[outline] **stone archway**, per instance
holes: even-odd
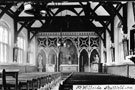
[[[60,59],[60,64],[78,64],[77,50],[76,46],[74,44],[70,39],[66,39],[65,42],[65,44],[62,48],[61,46],[60,53],[59,57]]]
[[[83,72],[88,72],[89,70],[88,71],[88,67],[89,63],[88,65],[89,58],[88,60],[88,54],[86,50],[84,49],[83,49],[80,54],[79,62],[79,66],[80,70],[78,71]]]
[[[46,69],[47,69],[47,72],[55,72],[56,71],[57,63],[57,56],[56,52],[52,49],[52,51],[51,49],[48,55],[48,61]]]
[[[95,49],[93,49],[90,56],[90,63],[95,62],[99,63],[101,61],[95,61],[96,54],[97,55],[99,59],[99,54],[97,50]]]
[[[71,72],[72,71],[77,71],[78,57],[77,53],[77,49],[73,42],[71,41],[73,40],[67,39],[66,38],[62,47],[60,47],[59,58],[58,62],[59,70],[59,71],[63,71],[64,69],[65,72],[69,71],[68,68],[71,68]],[[73,70],[74,66],[76,68]]]
[[[46,54],[44,50],[42,49],[40,49],[38,53],[37,60],[37,67],[42,67],[42,71],[45,72],[46,72]],[[39,70],[39,69],[38,68],[38,70]]]
[[[95,49],[93,49],[90,56],[90,71],[93,72],[98,72],[99,70],[100,57],[98,51]]]

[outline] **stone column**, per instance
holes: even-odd
[[[88,67],[90,73],[90,53],[88,53],[88,61],[89,59],[88,63],[89,69]]]
[[[57,54],[56,65],[56,71],[59,72],[59,51]]]
[[[80,53],[78,51],[78,72],[80,72]]]

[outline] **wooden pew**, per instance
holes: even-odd
[[[49,73],[45,72],[39,73],[41,72],[36,72],[34,73],[24,73],[20,75],[19,74],[19,79],[20,83],[19,84],[20,90],[23,89],[27,90],[32,89],[33,90],[38,89],[42,87],[47,88],[51,88],[53,85],[54,84],[57,82],[55,80],[60,77],[60,73]]]
[[[58,79],[60,79],[61,75],[61,73],[54,73],[56,72],[52,73],[44,72],[40,73],[40,72],[27,73],[23,73],[19,74],[21,73],[18,74],[19,71],[13,70],[12,71],[12,72],[8,70],[5,71],[5,69],[1,72],[0,76],[1,74],[1,85],[0,83],[1,90],[7,90],[7,87],[10,90],[36,90],[41,88],[42,87],[49,89],[50,88],[55,84],[57,83]],[[8,77],[8,78],[7,80],[6,76],[11,76],[13,77]]]
[[[0,70],[0,76],[1,76],[0,80],[1,78],[0,83],[1,81],[0,85],[1,89],[4,90],[5,90],[13,88],[14,90],[18,90],[18,74],[19,70],[8,70],[2,69],[4,70]]]
[[[88,74],[74,74],[69,78],[68,78],[65,80],[64,80],[63,84],[60,84],[59,89],[60,90],[69,90],[73,88],[73,85],[99,85],[114,84],[133,84],[135,83],[135,79],[122,76],[118,76],[106,74],[100,74],[102,75],[98,74],[90,74],[92,75]]]

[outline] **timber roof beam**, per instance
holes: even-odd
[[[34,20],[40,20],[53,19],[58,19],[56,20],[65,19],[67,18],[65,16],[61,16],[49,17],[33,17],[35,16],[31,17],[26,17],[28,16],[24,17],[25,16],[21,17],[18,17],[17,20],[20,21]],[[93,19],[97,21],[107,21],[111,20],[111,17],[109,16],[93,16],[88,18],[89,19]],[[75,16],[71,16],[70,19],[78,19],[83,18],[81,19],[85,18],[83,19],[87,18],[84,16],[78,16],[80,17]]]

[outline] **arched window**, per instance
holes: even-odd
[[[17,56],[17,61],[15,62],[22,63],[23,63],[24,57],[25,44],[25,40],[24,37],[20,36],[18,37],[17,38],[17,49],[18,47]]]
[[[7,58],[9,54],[8,52],[10,51],[8,51],[10,46],[9,41],[9,28],[7,24],[3,21],[0,21],[0,62],[2,63],[6,63],[7,62]]]

